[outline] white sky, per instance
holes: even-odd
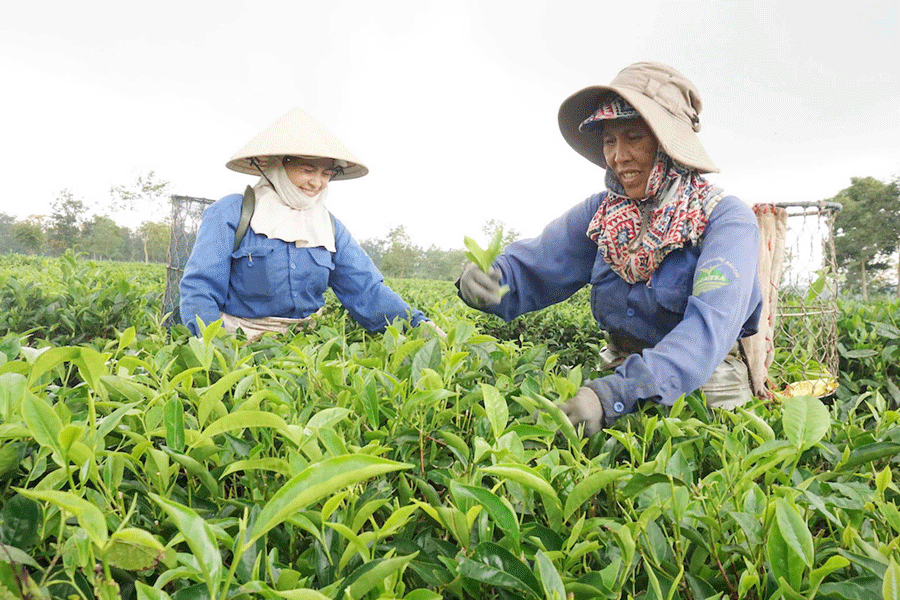
[[[536,235],[547,221],[603,187],[603,172],[570,149],[559,133],[556,117],[560,101],[584,86],[608,83],[622,67],[639,60],[656,60],[676,66],[698,86],[703,100],[701,140],[722,172],[709,179],[748,202],[828,199],[850,184],[851,176],[872,176],[885,181],[900,173],[900,3],[863,0],[834,6],[811,2],[455,0],[218,1],[50,2],[5,5],[0,23],[0,109],[1,212],[20,217],[49,213],[52,201],[66,188],[90,205],[108,205],[110,186],[133,183],[138,175],[153,170],[180,195],[216,198],[238,191],[256,179],[226,170],[223,164],[248,141],[295,105],[303,108],[324,125],[371,169],[368,177],[332,184],[328,205],[358,239],[385,236],[391,226],[404,225],[416,244],[460,248],[464,234],[478,238],[487,219],[498,219],[527,236]]]

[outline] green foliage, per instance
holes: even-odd
[[[30,337],[60,344],[80,344],[98,338],[115,339],[117,332],[134,325],[140,332],[160,334],[161,317],[158,313],[163,291],[164,271],[162,265],[140,265],[120,263],[109,266],[79,259],[70,253],[57,259],[8,256],[0,270],[0,336],[10,332],[27,333]]]
[[[871,177],[851,178],[851,185],[840,192],[831,200],[842,204],[842,209],[835,217],[834,225],[835,231],[834,246],[838,265],[843,269],[852,288],[862,292],[863,298],[867,298],[869,280],[873,277],[871,272],[888,268],[885,257],[900,248],[900,181],[896,180],[886,183]]]
[[[885,382],[896,375],[897,305],[841,306],[842,391],[827,404],[813,397],[793,397],[782,406],[755,403],[732,412],[706,409],[698,392],[667,408],[649,405],[589,441],[575,437],[554,405],[572,395],[595,363],[587,298],[579,294],[553,310],[531,315],[523,328],[492,321],[462,305],[451,282],[391,281],[392,287],[431,315],[448,335],[442,340],[396,323],[377,336],[360,329],[330,300],[318,327],[252,342],[229,337],[214,322],[196,339],[177,326],[168,337],[154,325],[159,296],[141,306],[137,299],[149,293],[132,272],[64,256],[61,260],[23,260],[15,266],[17,287],[43,294],[15,326],[6,325],[0,347],[0,597],[409,599],[618,598],[892,598],[900,587],[900,492],[895,481],[900,457],[900,419]],[[124,322],[99,331],[52,329],[52,314],[39,314],[39,303],[63,297],[54,310],[90,324],[89,309],[116,318],[98,290],[122,285],[127,304],[139,304]],[[568,322],[583,337],[563,338]]]

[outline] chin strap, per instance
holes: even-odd
[[[257,158],[255,157],[250,158],[250,162],[260,173],[262,177],[266,179],[266,180],[273,189],[275,189],[275,186],[267,176],[261,167]]]

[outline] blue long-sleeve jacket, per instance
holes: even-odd
[[[510,291],[490,311],[507,320],[564,300],[586,284],[591,284],[591,310],[601,329],[638,339],[652,345],[640,355],[632,355],[614,373],[591,383],[608,407],[619,403],[627,413],[637,400],[652,400],[667,405],[704,384],[738,339],[756,333],[763,300],[757,275],[759,236],[757,221],[751,209],[736,197],[723,197],[710,216],[701,244],[671,251],[647,281],[631,284],[618,276],[600,256],[596,244],[585,235],[590,221],[606,192],[589,197],[547,225],[538,237],[512,243],[495,263]]]
[[[380,331],[396,317],[408,318],[413,326],[426,319],[420,311],[413,309],[385,284],[381,273],[340,221],[334,218],[336,251],[332,253],[322,247],[298,248],[295,244],[257,234],[249,227],[237,251],[233,251],[235,234],[240,217],[242,194],[231,194],[210,205],[205,211],[192,252],[186,264],[180,287],[180,310],[183,323],[197,336],[196,316],[206,323],[219,319],[221,312],[244,318],[273,317],[306,318],[324,305],[323,294],[329,286],[353,318],[369,331]]]

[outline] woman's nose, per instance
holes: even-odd
[[[613,153],[614,162],[620,164],[627,161],[630,158],[631,154],[627,146],[627,144],[617,143],[614,148]]]

